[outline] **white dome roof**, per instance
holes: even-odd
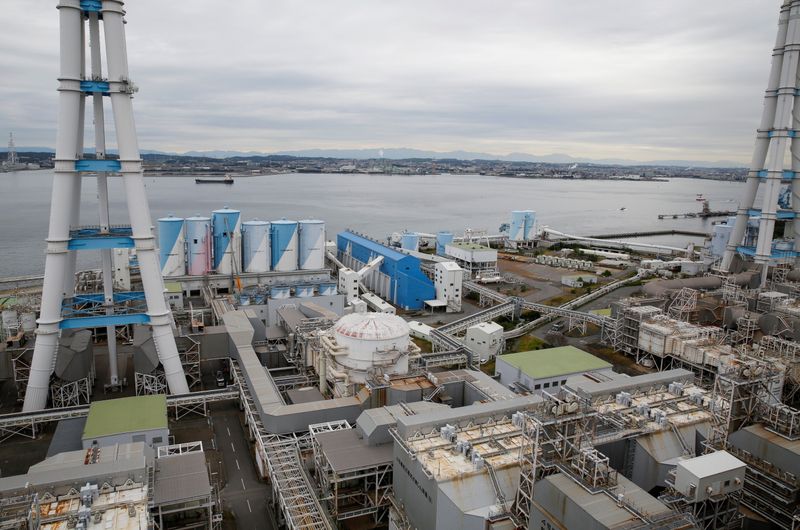
[[[409,335],[409,326],[401,317],[386,313],[353,313],[340,318],[334,328],[337,335],[363,340],[382,340],[402,338]]]

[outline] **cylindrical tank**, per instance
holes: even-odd
[[[532,210],[524,210],[524,229],[523,236],[525,241],[528,241],[534,238],[535,232],[534,228],[536,220],[536,212]]]
[[[229,274],[241,271],[241,211],[226,207],[212,212],[213,255],[214,263],[214,269],[220,274]]]
[[[416,233],[408,233],[402,233],[401,244],[401,248],[407,250],[418,251],[419,247],[419,235]]]
[[[270,298],[275,299],[287,299],[291,297],[290,287],[272,287],[270,290]]]
[[[196,216],[187,218],[185,222],[186,235],[188,254],[188,262],[187,273],[190,275],[195,275],[200,276],[209,274],[211,267],[211,219],[208,217]]]
[[[309,298],[314,296],[314,285],[305,285],[303,286],[299,286],[295,287],[295,296],[298,298]]]
[[[320,296],[329,296],[337,294],[337,285],[334,283],[328,283],[324,284],[320,284],[318,290]]]
[[[436,254],[440,256],[445,255],[445,249],[446,245],[452,243],[454,239],[453,233],[445,231],[439,231],[436,236]]]
[[[323,268],[325,263],[325,225],[324,221],[318,220],[300,220],[299,223],[299,268],[302,270],[318,270]]]
[[[525,237],[525,223],[526,211],[519,210],[511,211],[511,221],[509,227],[509,240],[514,241],[524,241]]]
[[[297,253],[298,241],[298,223],[294,221],[282,219],[271,222],[271,260],[272,270],[285,272],[297,270],[298,264],[298,257]]]
[[[27,332],[31,332],[35,331],[36,327],[36,317],[35,313],[30,312],[26,312],[21,314],[19,318],[20,326],[23,330]]]
[[[334,334],[337,344],[347,349],[347,355],[337,355],[335,361],[345,367],[348,371],[351,383],[364,383],[368,371],[374,366],[379,366],[385,374],[408,373],[408,353],[410,329],[405,320],[398,316],[386,313],[352,313],[339,319],[334,327]]]
[[[158,219],[158,239],[161,273],[163,277],[169,277],[182,276],[186,274],[186,268],[185,263],[186,259],[184,227],[185,223],[184,218],[170,216]]]
[[[242,248],[243,270],[246,272],[264,272],[269,271],[270,265],[270,248],[269,241],[270,223],[256,219],[242,223]]]

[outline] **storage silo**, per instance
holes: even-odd
[[[401,243],[401,248],[407,250],[418,251],[419,247],[419,235],[416,233],[411,233],[407,232],[402,234]]]
[[[226,207],[212,212],[213,258],[214,268],[218,274],[230,274],[241,271],[241,212]]]
[[[528,241],[534,238],[535,232],[536,212],[532,210],[524,210],[524,231],[523,236],[525,241]]]
[[[267,272],[270,268],[270,248],[269,241],[270,223],[256,219],[242,223],[242,257],[243,261],[242,265],[244,272]]]
[[[201,276],[209,274],[211,270],[211,219],[208,217],[196,216],[185,219],[185,225],[188,255],[188,262],[187,273],[190,275]]]
[[[445,248],[447,244],[451,244],[454,239],[453,233],[445,231],[439,231],[436,236],[436,254],[440,256],[445,255]]]
[[[161,273],[163,277],[169,277],[182,276],[186,274],[186,266],[185,233],[184,228],[185,222],[183,218],[175,217],[171,215],[158,219],[158,238]]]
[[[295,297],[300,298],[310,298],[314,296],[314,285],[304,285],[295,287]]]
[[[298,257],[297,253],[298,241],[298,223],[294,221],[282,219],[271,222],[271,263],[273,271],[289,272],[297,270],[298,266]]]
[[[300,220],[299,223],[299,268],[302,270],[318,270],[324,268],[325,260],[325,222],[320,220]]]
[[[525,227],[525,220],[526,212],[524,211],[516,210],[511,212],[511,221],[509,227],[509,241],[524,241]]]
[[[287,299],[291,297],[291,291],[290,287],[272,287],[270,290],[270,298],[275,299]]]
[[[319,294],[321,296],[329,296],[337,294],[337,284],[333,283],[326,283],[324,284],[320,284],[318,288]]]

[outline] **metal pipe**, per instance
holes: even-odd
[[[45,408],[47,403],[49,379],[54,365],[58,341],[62,304],[65,292],[65,279],[70,259],[68,248],[70,223],[73,218],[73,206],[79,198],[79,185],[75,181],[81,178],[75,171],[75,161],[78,156],[78,133],[82,95],[80,91],[82,29],[82,13],[79,0],[59,0],[60,38],[59,112],[53,184],[42,297],[37,330],[37,335],[23,407],[23,411],[28,412]]]
[[[102,6],[110,96],[116,129],[122,177],[127,199],[133,237],[137,253],[154,342],[165,373],[170,392],[174,394],[188,393],[189,389],[172,332],[172,315],[165,298],[164,286],[155,245],[148,203],[143,180],[142,165],[136,135],[132,106],[133,85],[129,82],[123,15],[123,2],[119,0],[103,0]]]
[[[761,121],[757,131],[755,145],[744,193],[737,211],[737,216],[731,236],[721,264],[721,269],[725,271],[729,269],[738,246],[742,244],[749,219],[749,209],[754,206],[759,186],[759,173],[765,166],[766,157],[770,144],[769,132],[775,120],[779,85],[784,61],[784,53],[789,23],[789,14],[792,0],[785,0],[780,11],[777,36],[775,46],[773,50],[773,58],[766,91]]]
[[[104,160],[106,149],[103,98],[102,93],[94,93],[92,97],[93,105],[95,145],[95,158]],[[92,79],[97,80],[102,79],[102,72],[99,25],[99,18],[97,12],[91,12],[89,18],[91,67]],[[114,315],[113,286],[113,272],[112,249],[101,249],[104,300],[107,315]],[[99,219],[101,231],[108,232],[110,228],[108,181],[107,173],[101,171],[97,177],[99,212]],[[117,385],[119,381],[116,335],[115,326],[106,326],[109,370],[109,381],[111,385]]]

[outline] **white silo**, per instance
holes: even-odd
[[[524,225],[523,236],[525,241],[532,240],[535,234],[536,211],[531,210],[524,210]]]
[[[298,255],[297,251],[298,243],[298,223],[294,221],[282,219],[271,222],[271,262],[273,271],[289,272],[297,270],[298,266]]]
[[[208,217],[196,216],[185,219],[187,247],[188,251],[188,261],[187,274],[194,275],[200,276],[209,274],[211,267],[211,219]]]
[[[186,269],[185,264],[186,258],[184,228],[184,219],[170,215],[166,217],[158,219],[158,233],[159,253],[161,272],[163,277],[171,277],[182,276],[186,274]]]
[[[515,210],[511,212],[511,221],[509,227],[509,241],[525,241],[525,223],[526,211]]]
[[[299,223],[299,268],[302,270],[318,270],[324,268],[325,260],[325,225],[324,221],[318,220],[300,220]]]
[[[212,212],[213,250],[214,268],[218,274],[229,274],[242,271],[241,256],[241,211],[226,207]]]
[[[243,270],[246,272],[267,272],[270,268],[270,244],[269,239],[270,223],[256,219],[242,223],[242,238]]]
[[[347,372],[351,383],[364,383],[368,373],[378,365],[384,374],[404,374],[408,372],[408,356],[410,345],[410,328],[404,319],[396,315],[385,313],[352,313],[339,319],[333,329],[333,335],[342,353],[335,356],[334,363],[342,366]]]

